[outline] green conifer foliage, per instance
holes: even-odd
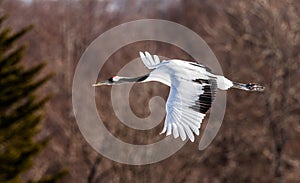
[[[8,28],[4,27],[3,24],[5,17],[0,17],[0,182],[22,182],[20,175],[24,172],[32,167],[34,158],[45,146],[47,143],[48,139],[34,140],[34,138],[39,132],[39,126],[43,118],[43,110],[45,103],[49,98],[49,96],[43,97],[38,97],[37,90],[51,77],[48,73],[47,75],[41,73],[45,65],[41,64],[30,68],[25,68],[21,61],[25,50],[25,46],[18,43],[18,41],[31,27],[25,28],[18,32],[14,33]]]

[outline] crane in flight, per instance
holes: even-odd
[[[132,82],[140,83],[144,82],[155,81],[160,82],[170,87],[170,92],[166,104],[166,115],[163,129],[161,133],[166,133],[167,136],[173,134],[174,138],[180,137],[184,142],[187,137],[193,142],[195,138],[194,134],[199,135],[200,127],[206,113],[210,108],[215,97],[216,89],[227,90],[230,88],[235,88],[247,91],[256,91],[260,92],[264,90],[264,87],[258,84],[252,83],[244,84],[231,81],[223,76],[213,74],[208,67],[198,63],[174,59],[170,60],[165,60],[161,62],[158,56],[156,55],[151,56],[148,52],[143,53],[139,52],[141,59],[146,67],[152,71],[148,74],[137,77],[128,77],[114,76],[104,81],[93,84],[93,86],[110,85],[120,84]]]

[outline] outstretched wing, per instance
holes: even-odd
[[[173,134],[174,138],[180,136],[183,141],[188,137],[193,143],[194,139],[194,134],[199,135],[199,130],[201,126],[202,121],[204,118],[206,113],[209,109],[215,96],[217,85],[215,77],[208,79],[196,79],[191,81],[183,80],[172,81],[170,93],[167,101],[166,108],[167,113],[163,129],[161,133],[166,133],[166,135]]]
[[[160,61],[159,57],[157,55],[153,55],[153,57],[151,56],[149,52],[146,51],[145,54],[143,52],[139,52],[140,56],[140,57],[142,60],[145,66],[149,69],[154,69],[159,65]]]

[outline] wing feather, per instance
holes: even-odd
[[[146,51],[145,53],[141,52],[139,52],[140,57],[144,64],[148,69],[153,69],[157,68],[160,63],[160,60],[158,56],[157,55],[153,55],[153,58],[150,53]]]
[[[155,64],[156,65],[160,63],[160,60],[158,56],[157,55],[153,55]]]
[[[167,129],[167,120],[165,120],[165,123],[163,129],[160,133],[161,134],[165,133]]]
[[[183,141],[187,140],[186,139],[186,134],[184,130],[184,127],[181,125],[183,124],[177,123],[178,129],[180,136],[180,137],[182,140]]]
[[[196,135],[199,135],[199,131],[200,125],[198,125],[194,124],[191,120],[185,117],[183,117],[184,124],[185,122],[192,130]],[[199,124],[201,124],[200,122]]]
[[[145,53],[146,57],[151,64],[154,64],[154,61],[150,53],[146,51]]]
[[[162,133],[168,132],[166,135],[173,133],[174,138],[180,137],[183,141],[188,137],[191,142],[195,140],[194,134],[199,135],[200,131],[201,123],[205,116],[205,112],[211,107],[212,100],[214,99],[215,93],[216,88],[214,87],[215,81],[207,81],[201,83],[197,81],[178,80],[171,82],[171,88],[167,102],[166,107],[167,114],[164,127]]]
[[[174,123],[172,123],[173,128],[172,126],[173,130],[173,137],[176,139],[179,135],[178,128],[176,124]]]
[[[190,128],[190,127],[186,125],[188,124],[183,123],[181,123],[184,128],[184,130],[187,135],[192,142],[194,142],[194,137],[193,133]]]
[[[169,123],[167,127],[167,131],[166,135],[168,136],[172,134],[172,123]]]
[[[144,54],[145,53],[139,52],[141,60],[142,60],[145,66],[149,68],[151,66],[150,63]]]

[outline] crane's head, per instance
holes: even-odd
[[[256,83],[249,83],[244,86],[250,91],[257,91],[261,92],[264,91],[265,87]]]
[[[92,85],[94,86],[109,85],[111,85],[118,84],[121,78],[122,77],[117,76],[113,76],[108,79],[100,82],[99,82],[95,84]]]

